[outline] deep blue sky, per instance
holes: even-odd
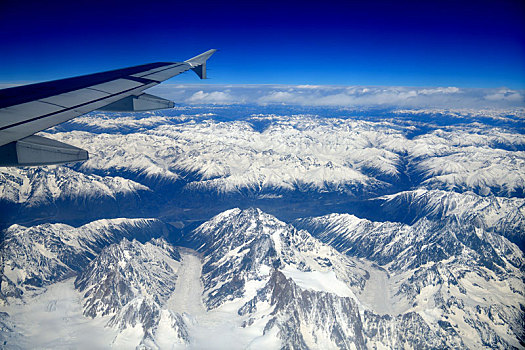
[[[220,49],[210,62],[209,83],[249,83],[435,86],[525,88],[525,1],[519,1],[371,1],[348,2],[314,1],[283,2],[263,1],[240,2],[174,1],[103,1],[36,2],[1,0],[0,5],[0,82],[26,82],[47,80],[157,61],[183,60],[210,48]],[[192,73],[174,78],[170,82],[199,83]]]

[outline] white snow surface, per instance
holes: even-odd
[[[297,285],[302,288],[331,293],[335,294],[342,297],[349,297],[357,299],[349,287],[344,283],[338,279],[334,271],[301,271],[291,266],[287,266],[280,271],[288,278],[292,278]]]
[[[197,315],[202,314],[205,310],[201,298],[203,287],[200,279],[202,267],[201,258],[198,253],[190,249],[184,248],[179,248],[182,260],[178,270],[178,276],[175,287],[175,291],[167,302],[167,307],[173,311],[181,314],[185,313],[193,315]]]
[[[0,311],[8,312],[11,320],[16,326],[16,332],[20,334],[12,340],[12,343],[4,344],[7,349],[19,347],[26,349],[80,349],[95,348],[99,349],[108,348],[114,337],[118,334],[116,330],[104,327],[109,317],[91,319],[83,316],[82,311],[82,294],[74,289],[74,277],[65,281],[56,283],[49,287],[46,292],[22,303],[0,307]],[[127,349],[134,349],[134,347],[127,347]]]

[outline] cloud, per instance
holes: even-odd
[[[191,97],[187,99],[187,102],[194,104],[230,104],[235,102],[235,98],[229,94],[227,90],[225,91],[221,91],[205,92],[201,90],[194,93]]]
[[[402,87],[327,86],[309,85],[206,85],[202,84],[192,85],[174,85],[164,84],[160,89],[151,89],[163,97],[170,98],[179,103],[196,104],[255,104],[266,105],[271,104],[311,106],[374,107],[372,106],[395,107],[440,108],[498,108],[525,107],[524,91],[505,89],[483,89],[448,87],[432,87],[424,88]]]
[[[297,85],[296,88],[305,89],[318,89],[324,87],[321,85],[312,85],[307,84],[303,85]]]
[[[284,104],[306,104],[300,93],[285,91],[273,91],[257,99],[257,102],[260,104],[277,103]]]
[[[520,92],[512,90],[506,89],[502,89],[494,93],[490,94],[484,96],[485,99],[491,101],[503,101],[518,102],[522,102],[524,101],[524,97]]]
[[[418,91],[418,93],[423,95],[442,94],[449,94],[456,93],[460,92],[460,89],[456,87],[449,87],[445,88],[441,88],[423,89]]]

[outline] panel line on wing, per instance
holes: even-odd
[[[62,108],[67,108],[67,106],[65,106],[54,103],[48,101],[38,100],[38,102],[44,103],[55,106]]]
[[[154,80],[140,77],[127,76],[122,78],[125,79],[141,83],[145,84],[152,83],[161,83],[161,81]]]
[[[84,88],[87,89],[100,92],[105,93],[108,95],[112,94],[107,92],[108,91],[103,91],[95,88],[89,87]]]
[[[164,81],[168,79],[173,76],[180,74],[189,70],[191,68],[189,65],[185,67],[184,66],[180,67],[173,67],[161,70],[153,73],[149,73],[149,74],[142,76],[151,79],[163,81]]]

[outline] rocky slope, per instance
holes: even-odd
[[[153,219],[103,219],[76,228],[65,224],[45,224],[29,227],[18,225],[11,225],[4,233],[4,239],[1,245],[0,258],[1,278],[0,301],[7,302],[10,297],[19,298],[26,292],[41,292],[45,286],[75,275],[84,269],[89,262],[98,255],[105,246],[119,241],[123,238],[135,238],[144,241],[156,237],[166,236],[168,232],[167,226],[159,220]]]
[[[120,243],[111,245],[103,250],[82,272],[75,281],[75,287],[84,295],[84,315],[92,318],[108,315],[112,316],[106,326],[117,328],[123,333],[130,330],[139,333],[140,344],[149,347],[154,347],[158,338],[170,336],[173,343],[185,343],[188,339],[187,328],[181,316],[165,308],[167,301],[174,291],[181,258],[176,248],[170,245],[163,239],[155,239],[143,244],[135,240],[131,241],[124,238]],[[119,338],[114,341],[118,344]]]
[[[312,238],[308,232],[296,230],[293,226],[284,223],[258,209],[253,208],[244,210],[234,209],[221,213],[194,230],[188,239],[204,257],[202,273],[205,294],[204,301],[209,309],[215,308],[227,301],[243,296],[252,284],[266,280],[273,268],[278,268],[286,274],[304,280],[307,285],[310,281],[319,284],[318,288],[332,289],[337,293],[347,296],[353,295],[352,289],[360,290],[364,286],[367,272],[362,268],[362,264],[340,254],[334,249]],[[328,282],[324,287],[321,282]]]

